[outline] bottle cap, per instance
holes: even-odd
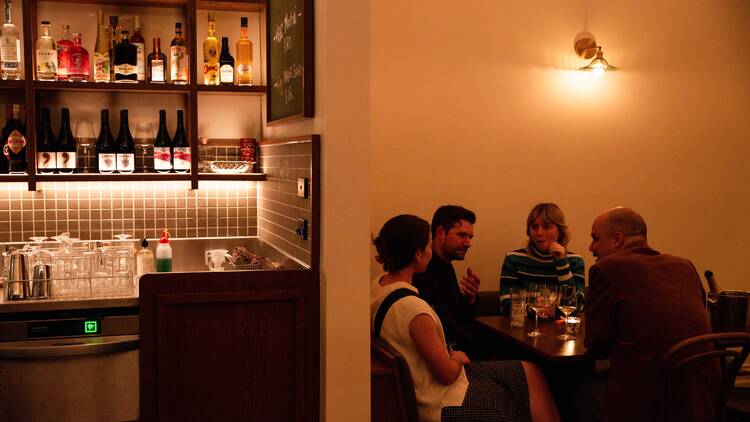
[[[143,248],[147,248],[148,246],[148,242],[146,238],[142,239],[141,245]]]
[[[241,26],[247,27],[248,23],[248,18],[243,16],[242,18],[241,16]]]
[[[159,241],[159,243],[169,243],[169,233],[167,230],[167,228],[164,228],[162,235],[162,236]]]

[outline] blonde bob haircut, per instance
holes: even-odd
[[[542,223],[553,224],[557,226],[559,233],[557,242],[566,247],[570,239],[568,228],[565,221],[565,217],[559,206],[553,203],[539,203],[534,206],[527,217],[526,228],[526,233],[528,237],[530,234],[530,226],[537,218],[541,219]]]

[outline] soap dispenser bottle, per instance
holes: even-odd
[[[144,238],[141,243],[141,249],[139,249],[136,255],[136,276],[139,277],[148,272],[155,272],[154,263],[154,256],[152,252],[148,249],[148,242],[146,238]]]
[[[172,250],[169,241],[169,233],[165,227],[156,250],[156,272],[172,272]]]

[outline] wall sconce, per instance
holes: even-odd
[[[604,58],[601,46],[597,45],[595,38],[590,32],[582,32],[577,35],[574,42],[574,48],[578,56],[584,59],[590,59],[595,56],[596,56],[588,65],[580,68],[577,70],[584,71],[591,71],[597,76],[603,75],[605,71],[613,71],[618,69],[618,68],[609,64]]]

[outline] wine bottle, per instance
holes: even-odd
[[[137,56],[137,47],[129,42],[129,31],[123,29],[122,34],[122,40],[119,44],[115,46],[115,83],[137,83],[138,79]]]
[[[177,110],[177,127],[176,132],[173,138],[172,146],[173,164],[174,171],[180,173],[184,173],[189,171],[191,167],[191,155],[190,146],[187,138],[185,132],[183,120],[183,110]]]
[[[8,134],[9,136],[12,121],[13,119],[13,110],[12,105],[7,105],[6,110],[6,123],[0,132],[0,174],[7,174],[9,170],[9,164],[8,157],[4,153],[4,146],[6,145]]]
[[[77,166],[77,149],[75,140],[70,125],[70,116],[68,108],[62,108],[61,113],[61,124],[60,131],[57,138],[58,146],[56,155],[57,169],[60,173],[73,173]]]
[[[116,169],[116,157],[114,141],[110,130],[108,118],[109,118],[109,113],[107,109],[101,110],[101,125],[100,132],[97,139],[96,146],[97,163],[99,172],[107,174],[113,173]]]
[[[137,78],[137,82],[146,81],[145,56],[145,40],[141,34],[140,18],[136,15],[134,19],[134,32],[129,42],[136,47]]]
[[[166,82],[166,76],[165,67],[167,62],[166,57],[161,51],[160,44],[160,38],[153,38],[153,50],[149,55],[147,61],[147,65],[148,83],[158,83],[162,84]]]
[[[97,14],[98,28],[94,56],[94,82],[110,82],[110,64],[111,66],[109,49],[110,43],[110,34],[109,27],[105,24],[102,10],[98,10]]]
[[[120,173],[133,173],[135,168],[135,143],[129,130],[128,117],[128,110],[121,110],[120,115],[120,127],[116,142],[117,143],[116,164],[117,171]]]
[[[73,46],[73,43],[70,38],[69,25],[62,25],[62,31],[60,39],[57,43],[57,79],[60,81],[69,81],[69,73],[71,65],[71,50]]]
[[[240,39],[236,42],[237,72],[237,83],[241,86],[248,86],[252,85],[252,43],[248,38],[248,17],[241,17]]]
[[[56,148],[57,144],[51,125],[50,109],[45,107],[41,111],[41,124],[38,129],[36,154],[37,158],[36,163],[39,173],[46,174],[54,173],[56,169]]]
[[[57,70],[57,51],[55,43],[50,34],[50,21],[41,21],[42,34],[37,41],[36,46],[36,79],[42,81],[52,81],[56,80]]]
[[[4,80],[16,80],[21,79],[20,66],[21,57],[20,48],[20,37],[18,29],[12,22],[12,0],[4,0],[3,3],[5,7],[4,14],[4,18],[5,22],[0,30],[0,76]]]
[[[222,37],[222,44],[219,62],[220,66],[220,83],[224,85],[234,85],[234,73],[235,63],[234,59],[231,55],[229,50],[228,41],[228,37]]]
[[[159,129],[154,144],[154,167],[157,172],[162,173],[167,173],[171,171],[172,167],[171,159],[172,155],[171,148],[171,141],[168,132],[166,122],[166,110],[159,110]]]
[[[219,85],[219,59],[218,42],[215,31],[215,19],[213,13],[208,13],[208,34],[203,44],[204,66],[203,73],[205,85]]]
[[[3,132],[3,152],[8,158],[9,174],[25,174],[27,169],[26,150],[25,126],[22,122],[20,116],[21,113],[19,104],[12,104],[12,117]]]
[[[172,83],[183,85],[187,84],[189,79],[189,58],[187,44],[182,33],[182,23],[178,21],[175,25],[175,35],[170,46],[170,78]]]

